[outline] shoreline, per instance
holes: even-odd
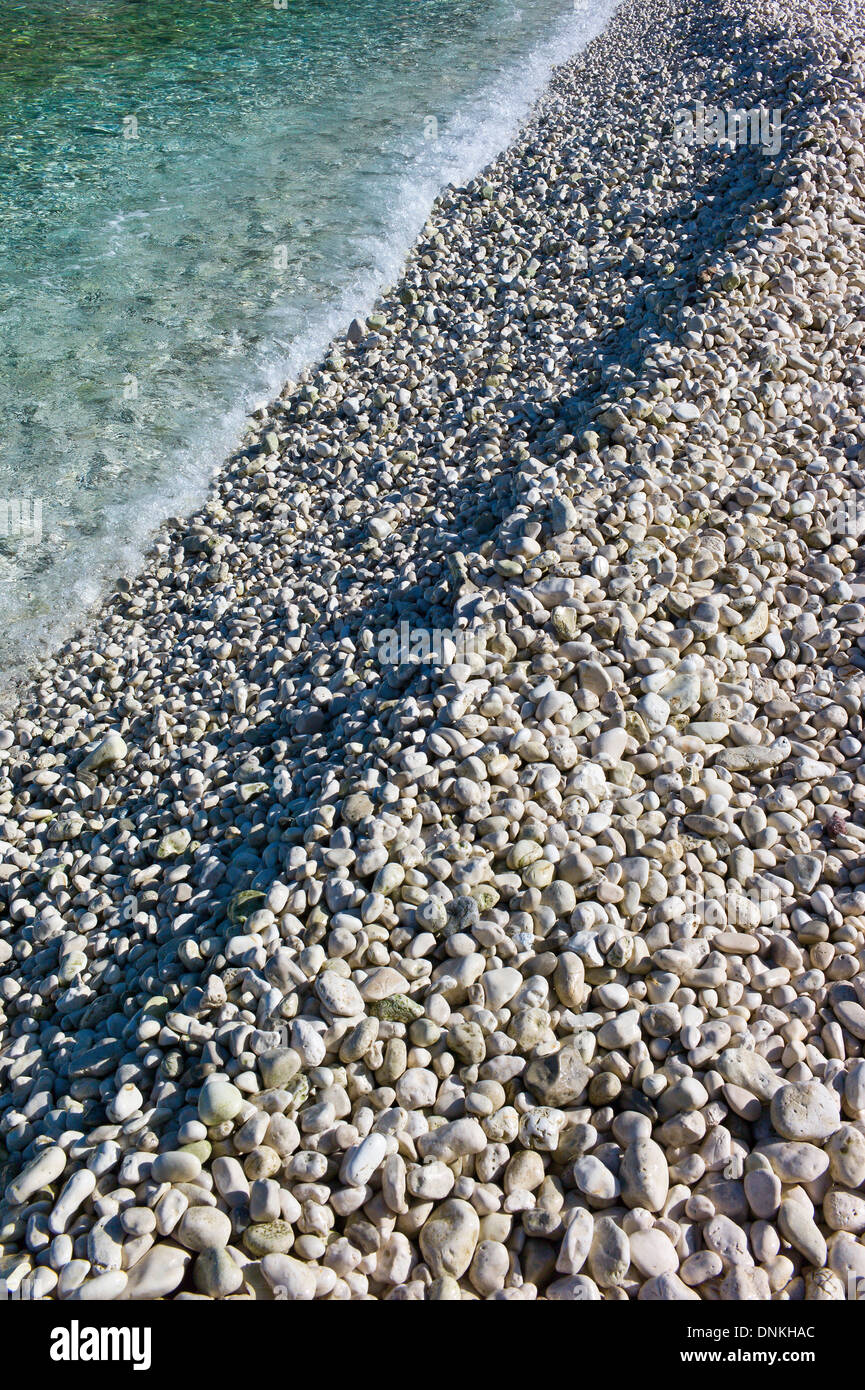
[[[0,1121],[0,1273],[48,1297],[216,1297],[522,1299],[840,1297],[860,1263],[855,1189],[865,1183],[865,960],[863,719],[865,594],[857,529],[865,446],[862,424],[865,182],[855,156],[864,60],[854,21],[818,0],[745,7],[740,1],[624,0],[601,35],[560,69],[518,139],[475,180],[440,197],[396,287],[259,416],[198,512],[163,528],[134,583],[123,582],[94,627],[56,653],[0,735]],[[677,143],[675,111],[780,109],[781,150]],[[32,1267],[25,1214],[44,1190],[64,1240],[66,1183],[76,1173],[81,1196],[55,1265]],[[381,649],[404,622],[427,650]]]
[[[530,113],[561,55],[600,25],[610,0],[603,0],[598,13],[562,15],[525,50],[520,70],[513,66],[513,55],[470,92],[453,116],[453,130],[435,141],[429,156],[416,150],[403,170],[394,169],[381,226],[354,228],[367,243],[366,268],[322,291],[314,306],[300,311],[298,298],[290,293],[284,307],[251,343],[245,372],[221,404],[205,395],[199,398],[199,426],[181,434],[176,452],[161,465],[169,469],[159,488],[143,494],[134,513],[124,499],[107,500],[98,523],[108,543],[90,565],[75,541],[47,571],[59,580],[61,569],[69,581],[60,598],[67,609],[58,622],[57,604],[47,605],[42,637],[26,616],[41,592],[41,580],[12,613],[0,647],[0,714],[12,712],[44,662],[51,659],[67,642],[85,637],[120,577],[132,580],[158,537],[164,519],[192,515],[206,505],[213,481],[236,450],[252,415],[267,406],[302,369],[315,366],[356,315],[363,317],[397,278],[438,191],[450,184],[461,184],[502,151]],[[290,343],[286,343],[282,312],[301,319]],[[55,518],[62,501],[55,496],[45,511]],[[0,607],[0,629],[8,615]],[[25,659],[29,631],[33,643]]]

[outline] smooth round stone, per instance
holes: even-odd
[[[781,1201],[782,1187],[780,1180],[774,1172],[762,1170],[754,1170],[745,1174],[744,1179],[745,1194],[752,1212],[758,1219],[768,1219],[774,1215]]]
[[[833,1006],[837,1018],[841,1025],[858,1040],[865,1040],[865,1008],[855,1000],[847,1000],[837,1001]]]
[[[619,1184],[614,1175],[600,1160],[591,1155],[585,1155],[574,1164],[573,1174],[577,1189],[592,1201],[607,1202],[614,1200],[619,1194]]]
[[[435,1209],[422,1228],[420,1234],[420,1244],[423,1257],[434,1278],[450,1275],[459,1280],[470,1266],[479,1237],[479,1219],[474,1207],[464,1200],[452,1198],[447,1200]]]
[[[407,985],[407,978],[391,967],[381,967],[371,971],[362,982],[359,988],[362,997],[365,1002],[377,1002],[388,998],[394,994],[404,992]]]
[[[838,1094],[816,1081],[790,1083],[781,1087],[773,1096],[770,1106],[770,1118],[775,1131],[783,1138],[794,1141],[807,1141],[819,1144],[827,1139],[839,1128],[841,1121]]]
[[[781,1233],[805,1258],[809,1263],[818,1268],[824,1266],[826,1262],[827,1248],[825,1239],[814,1221],[803,1204],[792,1198],[787,1198],[781,1204],[778,1215],[778,1227]]]
[[[735,1048],[726,1050],[719,1055],[716,1063],[717,1069],[727,1081],[749,1092],[764,1103],[769,1102],[777,1090],[784,1085],[783,1079],[776,1075],[768,1061],[762,1055],[747,1049]]]
[[[175,1233],[177,1238],[184,1247],[198,1252],[227,1246],[232,1238],[232,1229],[231,1222],[227,1214],[217,1208],[208,1206],[194,1206],[187,1209],[180,1221]]]
[[[235,1157],[221,1156],[214,1160],[211,1170],[216,1189],[229,1207],[233,1208],[246,1205],[249,1197],[249,1184],[242,1167]]]
[[[116,1123],[122,1123],[131,1116],[139,1111],[143,1104],[143,1096],[138,1087],[130,1082],[122,1086],[106,1108],[109,1120]]]
[[[22,1279],[18,1286],[18,1291],[21,1296],[39,1299],[50,1297],[59,1286],[59,1278],[55,1269],[46,1265],[42,1265]],[[58,1259],[58,1264],[63,1263]]]
[[[592,1214],[583,1208],[577,1208],[565,1231],[558,1254],[556,1265],[556,1271],[568,1275],[577,1275],[582,1268],[588,1256],[593,1237],[594,1225]]]
[[[647,1278],[654,1277],[663,1273],[677,1270],[680,1264],[675,1249],[669,1238],[661,1230],[651,1229],[632,1232],[629,1237],[631,1260],[632,1264]]]
[[[374,813],[374,804],[368,795],[362,791],[348,795],[342,805],[342,817],[348,825],[353,826]]]
[[[703,1283],[720,1275],[724,1267],[722,1258],[715,1251],[703,1250],[685,1258],[678,1273],[684,1283],[690,1287],[696,1287]]]
[[[709,1098],[707,1090],[696,1077],[684,1077],[662,1093],[658,1102],[659,1114],[665,1118],[679,1113],[702,1110]]]
[[[609,1050],[615,1050],[628,1047],[640,1039],[640,1016],[638,1010],[626,1010],[615,1018],[602,1025],[598,1032],[597,1039],[600,1046]]]
[[[844,1085],[844,1099],[845,1109],[853,1118],[859,1118],[865,1111],[865,1060],[857,1060],[850,1067],[846,1075]]]
[[[701,1222],[709,1219],[716,1214],[717,1210],[712,1200],[705,1193],[695,1194],[688,1198],[685,1204],[685,1214],[691,1220]]]
[[[865,1197],[859,1194],[835,1190],[826,1194],[823,1203],[823,1213],[826,1224],[832,1230],[844,1230],[860,1236],[865,1229]]]
[[[630,1247],[628,1235],[609,1216],[595,1219],[593,1237],[588,1257],[589,1269],[592,1277],[601,1288],[615,1287],[625,1282],[630,1264]]]
[[[250,1192],[249,1205],[250,1219],[255,1223],[263,1223],[278,1219],[283,1214],[280,1199],[281,1190],[278,1183],[272,1180],[262,1180],[254,1182]]]
[[[155,1209],[158,1230],[161,1235],[166,1236],[171,1234],[189,1205],[188,1199],[183,1191],[178,1187],[170,1187],[159,1200]]]
[[[201,1089],[198,1101],[198,1114],[201,1121],[209,1127],[216,1126],[234,1119],[241,1109],[244,1102],[242,1093],[227,1078],[217,1075],[212,1075],[207,1077]]]
[[[127,1290],[129,1280],[126,1272],[119,1270],[111,1270],[86,1280],[68,1295],[69,1301],[112,1301],[121,1297]]]
[[[706,1247],[719,1255],[726,1265],[750,1261],[746,1232],[734,1221],[725,1215],[719,1214],[706,1223],[703,1228],[703,1237]]]
[[[251,1224],[243,1233],[243,1243],[250,1254],[257,1258],[272,1254],[287,1254],[294,1244],[294,1233],[290,1224],[280,1219],[272,1222]]]
[[[449,1195],[454,1185],[454,1175],[449,1165],[433,1160],[410,1170],[406,1186],[410,1194],[424,1201],[440,1201]]]
[[[416,919],[418,924],[432,932],[441,932],[447,924],[447,909],[441,898],[433,896],[428,896],[416,907]]]
[[[844,1123],[831,1137],[825,1145],[825,1151],[828,1156],[831,1175],[834,1181],[846,1188],[853,1189],[860,1187],[865,1181],[865,1135],[853,1126]]]
[[[434,1104],[440,1083],[439,1079],[433,1071],[423,1068],[413,1067],[406,1070],[396,1083],[396,1098],[399,1105],[408,1110],[431,1108]]]
[[[485,972],[481,982],[484,992],[486,1007],[495,1013],[511,1000],[523,983],[522,973],[510,966]]]
[[[132,1236],[133,1238],[148,1234],[154,1230],[156,1225],[156,1218],[152,1209],[145,1207],[131,1207],[123,1209],[119,1217],[120,1223],[127,1235]]]
[[[283,1253],[268,1253],[262,1260],[261,1269],[265,1279],[272,1290],[276,1298],[291,1301],[310,1301],[314,1299],[316,1291],[316,1277],[314,1268],[309,1264],[291,1257]]]
[[[469,1279],[472,1285],[481,1296],[485,1297],[503,1287],[510,1267],[510,1254],[505,1244],[491,1240],[482,1240],[477,1247],[469,1271]]]
[[[759,940],[751,934],[731,931],[717,933],[712,940],[713,949],[719,950],[729,954],[744,955],[755,953],[759,950]]]
[[[621,1145],[625,1146],[637,1140],[646,1140],[651,1139],[652,1123],[648,1116],[633,1110],[621,1111],[614,1118],[612,1124],[612,1131],[615,1138]]]
[[[602,732],[592,741],[592,757],[603,767],[612,767],[621,761],[624,754],[628,738],[627,731],[623,728],[616,728]]]
[[[762,1144],[759,1151],[765,1154],[775,1172],[783,1183],[805,1183],[813,1181],[826,1171],[829,1165],[829,1154],[807,1142],[780,1141]]]
[[[554,988],[560,1002],[565,1008],[578,1008],[583,997],[584,990],[585,968],[582,960],[575,952],[563,952],[558,957],[553,977]]]
[[[635,707],[636,711],[643,720],[650,733],[657,733],[668,724],[671,712],[670,707],[662,697],[655,693],[650,693],[645,695],[638,700]]]
[[[356,985],[350,980],[338,974],[332,968],[321,972],[316,978],[314,989],[319,1000],[332,1015],[339,1017],[354,1017],[364,1012],[364,1001]]]
[[[426,1301],[462,1301],[462,1293],[459,1282],[450,1275],[443,1275],[433,1280],[429,1285],[426,1292]]]
[[[534,1151],[521,1150],[514,1154],[508,1161],[504,1173],[504,1190],[507,1195],[516,1190],[533,1191],[543,1183],[545,1176],[544,1161],[540,1154]]]
[[[566,920],[573,911],[576,905],[576,897],[574,889],[569,882],[563,879],[554,879],[543,888],[542,897],[542,903],[553,911],[557,918]]]
[[[471,1118],[465,1117],[447,1123],[434,1130],[420,1136],[417,1142],[418,1151],[423,1158],[435,1158],[449,1164],[468,1155],[481,1153],[487,1146],[487,1137],[478,1121]]]
[[[774,1224],[764,1221],[752,1222],[749,1234],[750,1244],[756,1260],[762,1264],[767,1264],[779,1255],[781,1242]]]
[[[626,1206],[633,1208],[643,1208],[651,1213],[660,1211],[667,1197],[669,1186],[669,1170],[663,1149],[653,1139],[636,1139],[626,1147],[619,1169],[622,1199]]]
[[[598,987],[595,992],[595,997],[604,1009],[625,1009],[629,1001],[628,991],[621,985],[609,984]]]
[[[700,1295],[693,1289],[688,1287],[675,1272],[670,1271],[651,1278],[641,1288],[637,1298],[641,1301],[696,1301],[700,1299]]]
[[[215,1299],[223,1298],[236,1293],[243,1283],[243,1274],[228,1251],[224,1248],[210,1247],[201,1250],[196,1259],[193,1271],[193,1279],[199,1292]]]
[[[196,1158],[202,1167],[211,1156],[213,1149],[212,1144],[206,1139],[201,1139],[185,1145],[182,1152]]]
[[[43,1188],[50,1186],[62,1175],[67,1163],[67,1155],[63,1148],[56,1146],[50,1146],[43,1149],[6,1188],[5,1197],[10,1206],[22,1205]]]
[[[123,1297],[134,1300],[151,1300],[166,1297],[177,1289],[182,1282],[192,1256],[190,1252],[170,1243],[155,1243],[128,1272],[128,1280]]]
[[[152,1166],[152,1177],[157,1182],[192,1182],[201,1172],[201,1161],[188,1151],[171,1151],[157,1156]]]
[[[365,1017],[346,1034],[341,1044],[339,1056],[341,1062],[347,1064],[360,1060],[367,1052],[378,1037],[379,1021],[376,1017]]]
[[[741,1087],[728,1082],[721,1088],[724,1098],[736,1114],[750,1123],[755,1123],[761,1116],[761,1105],[757,1097]]]
[[[264,1088],[268,1090],[283,1087],[297,1075],[302,1065],[300,1055],[292,1048],[274,1048],[261,1053],[258,1058],[258,1066]]]
[[[340,1180],[349,1187],[363,1187],[383,1162],[387,1152],[387,1141],[383,1134],[375,1132],[368,1136],[358,1145],[351,1148],[346,1154],[340,1169]]]
[[[118,731],[112,730],[85,755],[78,767],[78,772],[92,772],[97,771],[110,764],[122,761],[127,757],[128,749],[125,741]]]
[[[579,1274],[575,1274],[554,1281],[547,1286],[546,1297],[552,1301],[602,1301],[602,1295],[596,1283],[591,1278]]]

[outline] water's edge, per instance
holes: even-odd
[[[215,481],[238,448],[250,414],[268,405],[305,369],[322,360],[334,342],[343,337],[353,317],[366,317],[390,288],[396,285],[435,203],[449,187],[458,188],[473,179],[509,148],[545,97],[554,71],[581,50],[606,27],[620,0],[604,0],[596,9],[575,0],[574,14],[557,24],[548,38],[527,55],[518,73],[509,73],[509,81],[519,80],[519,95],[502,83],[476,94],[457,124],[458,139],[443,153],[437,167],[418,180],[416,169],[405,176],[392,203],[391,234],[380,250],[374,278],[346,288],[337,304],[322,305],[320,315],[291,345],[290,355],[267,363],[265,350],[248,364],[250,384],[216,426],[209,424],[206,457],[201,458],[199,440],[189,446],[168,483],[149,498],[150,506],[131,518],[121,503],[106,510],[107,525],[118,544],[116,558],[95,578],[82,578],[78,556],[71,556],[68,562],[68,593],[74,596],[65,614],[53,613],[48,629],[33,639],[25,657],[0,671],[0,710],[7,715],[39,681],[40,675],[69,641],[84,641],[97,623],[103,603],[121,578],[134,582],[168,517],[192,517],[207,499]]]

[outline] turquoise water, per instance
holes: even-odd
[[[601,28],[615,0],[465,0],[13,0],[0,0],[0,680],[7,684],[36,649],[54,643],[120,570],[130,571],[158,520],[197,502],[213,469],[234,445],[250,407],[265,401],[393,278],[443,184],[467,180],[509,141],[553,67]]]

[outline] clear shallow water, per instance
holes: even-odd
[[[118,571],[130,570],[160,518],[194,506],[214,468],[233,446],[250,407],[268,398],[394,279],[441,186],[469,178],[506,145],[554,66],[602,28],[616,0],[439,0],[45,0],[0,0],[0,686],[6,686],[36,650],[54,644]],[[32,507],[41,505],[41,536]]]

